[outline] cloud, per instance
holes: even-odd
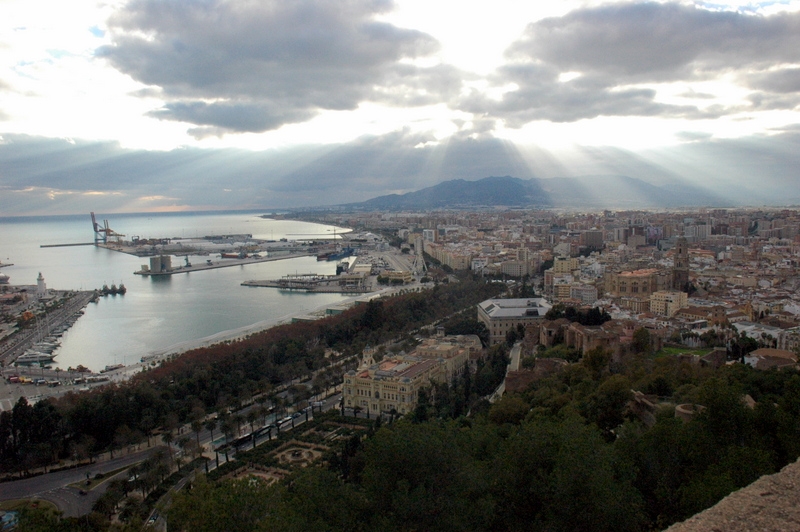
[[[454,69],[441,66],[422,68],[407,62],[436,52],[440,44],[429,34],[380,22],[376,17],[394,8],[391,2],[383,0],[347,0],[340,2],[313,0],[245,2],[214,0],[187,2],[164,2],[153,0],[134,0],[108,20],[112,44],[97,49],[97,55],[108,60],[115,68],[142,83],[160,89],[167,105],[151,114],[163,119],[186,121],[202,127],[197,134],[273,130],[284,124],[306,121],[322,110],[351,110],[366,101],[422,105],[458,93],[460,77]]]
[[[666,80],[703,79],[729,68],[762,68],[775,64],[797,62],[800,57],[800,13],[782,13],[769,16],[749,15],[726,11],[710,11],[696,6],[676,3],[626,3],[574,11],[561,18],[549,18],[529,25],[522,39],[510,47],[509,57],[535,58],[564,71],[590,72],[605,76],[612,76],[617,83]]]
[[[635,153],[611,147],[595,147],[569,153],[549,152],[537,147],[519,146],[487,136],[475,138],[457,135],[440,142],[431,134],[402,130],[379,136],[366,136],[345,144],[297,147],[288,150],[255,152],[229,149],[179,149],[163,152],[123,149],[117,143],[41,138],[4,134],[0,152],[0,211],[5,215],[42,214],[67,214],[85,212],[133,212],[158,208],[230,209],[285,208],[342,204],[367,200],[384,194],[414,191],[451,179],[474,180],[489,176],[508,175],[525,179],[609,174],[627,176],[660,185],[671,183],[677,192],[682,183],[705,188],[733,204],[800,204],[800,144],[800,127],[784,127],[770,134],[737,139],[719,139],[688,131],[679,136],[684,142],[674,147]]]
[[[495,87],[513,87],[496,100],[476,91],[465,96],[460,102],[464,109],[504,119],[509,126],[518,127],[533,120],[570,122],[602,116],[633,116],[705,119],[762,108],[771,109],[794,109],[800,102],[795,97],[800,85],[798,68],[782,66],[800,62],[800,13],[781,13],[765,16],[723,11],[712,11],[681,3],[622,3],[572,11],[564,16],[544,19],[528,25],[521,38],[509,47],[506,54],[508,62],[497,70],[492,80]],[[752,108],[746,104],[676,105],[658,97],[659,83],[717,81],[726,75],[741,87],[757,90],[751,95]],[[713,95],[688,89],[679,95],[685,98],[710,100]]]
[[[690,131],[677,132],[676,136],[680,139],[687,142],[693,142],[701,140],[707,140],[711,138],[712,134],[706,132]]]
[[[750,77],[750,85],[755,88],[777,93],[800,93],[800,68],[796,67],[790,67],[757,74]]]
[[[209,127],[191,129],[194,135],[201,138],[205,136],[222,134],[227,131],[252,132],[259,132],[277,128],[286,123],[299,122],[307,120],[313,117],[315,113],[309,109],[285,108],[270,102],[264,103],[250,100],[246,101],[233,102],[227,101],[209,104],[197,101],[169,103],[160,109],[152,111],[148,115],[162,119],[182,121]]]

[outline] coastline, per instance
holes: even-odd
[[[253,334],[265,331],[273,327],[289,323],[295,318],[303,316],[316,315],[331,307],[351,304],[357,300],[379,296],[389,296],[401,291],[416,290],[419,286],[400,288],[384,288],[380,290],[356,295],[342,300],[334,305],[328,304],[315,307],[304,312],[288,314],[280,317],[262,321],[238,328],[219,332],[209,336],[177,343],[165,348],[149,353],[143,357],[145,360],[103,374],[109,377],[109,382],[122,382],[141,372],[147,366],[158,363],[171,357],[176,357],[188,351],[195,349],[207,347],[228,341],[240,341]]]

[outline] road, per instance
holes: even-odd
[[[3,368],[0,380],[0,411],[10,411],[19,399],[24,396],[31,405],[41,399],[60,396],[69,392],[73,392],[107,384],[107,382],[72,384],[73,380],[79,377],[84,378],[89,375],[97,375],[93,374],[75,372],[59,371],[44,368],[19,366],[12,368]],[[11,383],[6,379],[12,375],[22,375],[34,378],[43,378],[49,381],[58,380],[61,384],[55,387],[50,387],[46,385],[35,385],[31,383]]]
[[[517,342],[512,348],[510,354],[510,361],[507,367],[506,375],[507,377],[509,371],[515,371],[519,370],[521,351],[521,342]],[[494,403],[502,397],[505,391],[505,377],[503,381],[488,399],[490,403]]]
[[[58,508],[66,517],[83,515],[90,511],[93,504],[105,491],[107,487],[107,482],[96,487],[85,495],[81,495],[79,489],[68,485],[87,479],[87,475],[93,477],[99,473],[105,474],[118,469],[127,467],[146,459],[150,454],[163,447],[153,447],[148,449],[106,461],[102,461],[68,470],[45,474],[26,479],[0,483],[0,500],[31,498],[38,498],[48,500],[56,504]]]
[[[521,342],[517,342],[512,348],[510,352],[510,362],[507,371],[517,371],[519,370],[521,354]]]

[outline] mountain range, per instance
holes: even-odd
[[[454,208],[507,207],[581,208],[633,209],[640,208],[666,208],[725,205],[725,201],[713,193],[699,187],[673,184],[658,186],[633,177],[614,175],[591,175],[587,176],[564,178],[534,178],[526,180],[509,176],[489,177],[473,181],[458,179],[445,181],[433,186],[409,193],[380,196],[363,202],[348,204],[343,207],[368,210],[424,210]]]

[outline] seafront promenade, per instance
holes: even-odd
[[[31,403],[50,397],[58,397],[70,392],[83,391],[115,382],[122,382],[147,369],[157,365],[162,361],[194,349],[202,348],[228,341],[237,341],[275,326],[291,323],[294,318],[314,316],[321,319],[329,308],[351,305],[360,299],[376,297],[388,297],[402,292],[420,290],[420,286],[408,286],[400,288],[386,288],[366,294],[359,294],[336,303],[319,306],[309,311],[288,314],[274,319],[265,320],[246,326],[221,332],[201,338],[178,343],[150,353],[143,357],[141,361],[102,373],[103,381],[85,382],[86,375],[97,376],[97,373],[80,373],[54,370],[36,367],[6,368],[2,370],[3,379],[0,383],[0,411],[10,410],[20,397],[25,397]],[[54,387],[29,383],[8,383],[7,378],[12,375],[21,375],[48,380],[58,380],[61,384]],[[74,383],[76,378],[80,380],[83,376],[84,380]]]

